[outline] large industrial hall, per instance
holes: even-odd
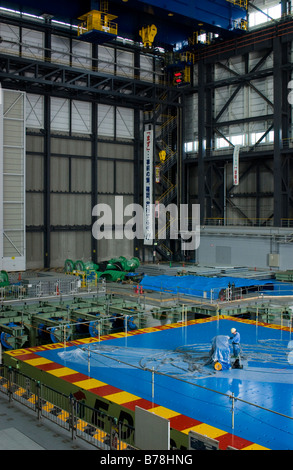
[[[100,463],[132,463],[142,455],[148,455],[146,464],[191,464],[195,450],[293,450],[293,69],[293,8],[288,0],[99,0],[86,1],[0,0],[0,450],[94,450]]]

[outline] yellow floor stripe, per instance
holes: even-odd
[[[182,431],[184,434],[188,434],[191,430],[199,433],[203,435],[214,439],[222,435],[227,434],[225,431],[219,429],[209,425],[203,423],[198,425],[197,425]]]
[[[99,381],[95,379],[85,379],[85,380],[74,382],[73,384],[78,386],[83,389],[87,390],[107,385],[106,383]]]
[[[73,374],[76,374],[76,371],[66,367],[62,367],[64,368],[59,368],[49,371],[49,373],[57,377],[60,377]]]
[[[157,406],[157,407],[149,409],[148,411],[153,413],[164,418],[169,419],[175,416],[177,416],[181,414],[166,408],[162,406]]]
[[[264,447],[257,444],[253,444],[249,445],[249,446],[242,449],[243,450],[269,450],[269,449]]]
[[[127,403],[138,399],[141,398],[130,393],[121,391],[123,392],[120,392],[109,395],[102,397],[113,402],[117,404],[120,404]]]

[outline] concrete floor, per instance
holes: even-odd
[[[9,402],[8,397],[0,392],[0,451],[5,450],[97,450],[97,449],[79,438],[72,440],[71,433],[63,429],[44,418],[38,419],[37,414],[23,405],[15,401]]]

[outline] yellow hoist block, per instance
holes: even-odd
[[[152,26],[142,27],[138,34],[142,37],[142,40],[145,48],[146,47],[152,47],[154,40],[155,37],[157,33],[157,28],[155,25],[151,25]]]

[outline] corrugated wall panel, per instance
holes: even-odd
[[[54,267],[63,267],[66,259],[71,259],[75,261],[79,259],[87,261],[91,259],[91,232],[55,232],[51,234],[51,265]]]
[[[117,138],[121,138],[132,139],[134,138],[134,111],[133,109],[118,107],[116,109],[116,134]]]
[[[0,44],[0,51],[7,52],[7,48],[11,54],[18,54],[19,52],[20,30],[21,29],[17,26],[0,23],[0,35],[2,39],[2,41]]]
[[[26,116],[26,127],[29,128],[44,129],[44,97],[41,95],[27,94],[26,111],[27,111]]]
[[[114,107],[112,106],[100,104],[98,106],[98,134],[99,136],[103,136],[114,137]]]
[[[51,61],[54,62],[62,64],[69,65],[70,61],[70,43],[69,39],[60,36],[52,35],[51,38],[51,50],[52,48],[51,57]]]
[[[99,156],[102,157],[106,158],[123,159],[133,159],[134,155],[133,146],[129,145],[123,145],[101,142],[99,142]]]
[[[42,191],[44,188],[44,160],[43,156],[33,155],[26,155],[26,187],[27,191]]]
[[[114,73],[115,55],[114,49],[100,45],[98,47],[98,68],[99,72],[103,72],[111,74]]]
[[[133,241],[125,239],[121,240],[107,240],[103,239],[99,241],[99,250],[98,261],[108,260],[115,257],[123,256],[130,259],[133,255]]]
[[[117,193],[121,194],[126,193],[126,194],[133,193],[134,191],[134,179],[133,164],[128,162],[118,162],[120,161],[116,162],[116,170],[117,174],[116,183],[116,189]]]
[[[43,194],[39,193],[29,193],[29,191],[26,195],[26,204],[28,209],[26,212],[26,225],[29,226],[42,227],[44,220],[44,198]],[[40,257],[39,261],[43,260],[43,257]]]
[[[130,257],[133,256],[133,241],[123,237],[123,239],[119,239],[115,237],[115,230],[111,235],[113,239],[103,239],[99,240],[98,251],[98,260],[100,261],[109,259],[113,257],[117,257],[122,255],[126,257]],[[99,204],[108,204],[112,211],[112,219],[114,225],[115,223],[115,195],[99,195]],[[129,196],[123,196],[123,203],[124,209],[129,204],[133,203],[133,197]],[[130,217],[125,217],[123,222],[127,222]],[[121,214],[119,211],[119,217]]]
[[[152,82],[153,80],[153,57],[141,54],[140,57],[140,70],[139,68],[140,79],[143,80]]]
[[[91,160],[73,158],[71,161],[71,191],[76,192],[91,192]]]
[[[34,269],[42,267],[42,263],[44,250],[43,237],[42,233],[31,232],[33,233],[27,233],[26,240],[26,257],[27,269]]]
[[[83,140],[74,140],[59,138],[51,137],[51,150],[52,154],[58,154],[82,156],[91,156],[91,142]]]
[[[22,55],[25,57],[32,58],[38,60],[44,60],[44,33],[40,31],[33,30],[25,28],[22,28]]]
[[[134,55],[132,52],[121,50],[117,50],[117,66],[116,71],[117,75],[120,75],[128,77],[133,78],[134,74],[134,68],[133,70],[134,62]]]
[[[26,138],[26,148],[27,152],[36,152],[40,154],[42,154],[44,151],[44,140],[43,136],[39,136],[37,135],[31,136],[27,135]]]
[[[69,132],[70,128],[69,127],[69,100],[64,98],[59,98],[51,97],[51,129],[54,130],[66,132]]]
[[[198,132],[198,94],[194,94],[190,96],[187,96],[185,100],[186,102],[186,114],[191,117],[190,118],[185,120],[185,130],[186,140],[187,142],[191,142],[195,140],[197,140]]]
[[[91,204],[91,195],[61,194],[51,194],[51,224],[59,226],[91,225],[91,213],[92,209]]]
[[[51,184],[51,191],[57,191],[69,192],[69,159],[60,157],[51,157],[50,161],[51,165],[51,174],[50,178]]]
[[[1,176],[0,191],[0,246],[0,268],[8,271],[25,270],[26,261],[25,230],[25,121],[26,113],[25,108],[26,100],[25,93],[15,91],[1,90],[0,101],[0,172]]]
[[[98,162],[98,189],[99,193],[113,193],[114,191],[114,161],[100,160]]]
[[[87,69],[91,69],[92,65],[92,45],[89,43],[83,42],[79,40],[73,40],[72,43],[72,66],[77,67],[85,68]]]
[[[71,118],[71,129],[73,133],[82,134],[89,134],[92,132],[91,125],[91,103],[87,102],[73,100],[71,110],[72,113]]]

